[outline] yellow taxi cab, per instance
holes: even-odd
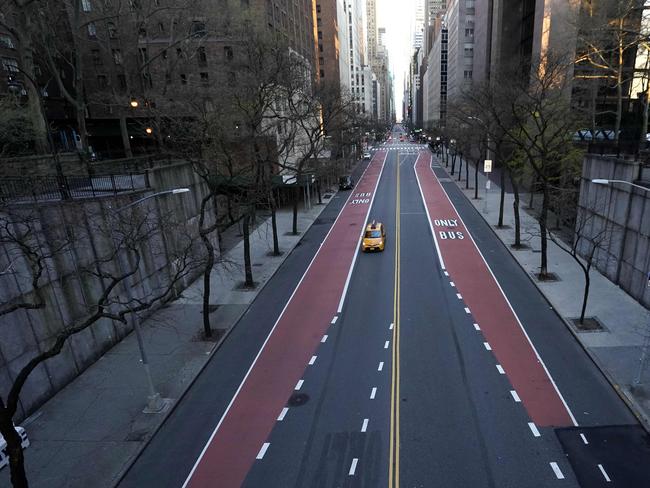
[[[362,249],[364,252],[369,251],[383,251],[385,247],[386,237],[384,224],[374,221],[367,225],[365,231],[362,243]]]

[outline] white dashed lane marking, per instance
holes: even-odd
[[[603,464],[598,464],[598,467],[606,481],[607,482],[611,482],[611,480],[607,473],[602,465]]]
[[[312,356],[308,364],[311,365],[313,365],[315,362],[317,358],[317,356]]]
[[[376,386],[375,388],[374,386],[371,391],[370,398],[371,399],[375,399],[376,394],[377,390]]]
[[[300,390],[304,382],[305,381],[301,379],[301,380],[298,381],[295,387],[295,390]]]
[[[521,400],[516,391],[515,390],[511,390],[510,393],[513,398],[515,402],[521,402]]]
[[[486,350],[491,351],[491,347],[489,343],[487,342],[485,342],[483,343]]]
[[[283,408],[280,414],[277,419],[278,421],[282,421],[285,417],[288,412],[289,409],[286,407],[284,408]]]
[[[321,340],[321,343],[325,343],[327,341],[328,337],[328,335],[324,335]]]
[[[351,466],[349,470],[349,475],[352,476],[355,474],[357,465],[358,463],[358,458],[354,458],[352,461]]]
[[[332,319],[331,324],[333,325],[337,322],[338,318],[338,316],[336,316]]]
[[[559,479],[563,479],[565,478],[557,463],[555,462],[551,462],[550,465],[554,472],[558,480]]]
[[[388,349],[390,342],[391,341],[385,341],[384,349]]]
[[[459,300],[462,300],[462,295],[459,293],[456,294],[456,295]]]
[[[581,433],[580,436],[583,441],[583,442],[585,445],[589,444],[589,443],[587,439],[583,433]]]
[[[541,435],[538,429],[534,423],[533,422],[529,422],[528,425],[534,436],[535,437],[540,437]]]
[[[366,432],[368,427],[369,419],[365,418],[367,419],[364,419],[363,424],[362,422],[361,432]]]
[[[496,367],[499,373],[503,375],[505,374],[505,372],[503,368],[500,364],[497,364]]]
[[[479,324],[475,323],[473,325],[475,329],[475,330],[480,331],[480,327]]]
[[[467,314],[470,314],[471,312],[469,308],[468,307],[464,307],[466,308],[464,309]]]
[[[382,371],[384,364],[384,362],[380,362],[378,366],[378,371]]]
[[[255,459],[262,460],[267,451],[270,445],[271,444],[267,442],[262,445],[262,446]]]

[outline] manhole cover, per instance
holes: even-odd
[[[294,407],[301,406],[308,402],[309,398],[310,397],[306,394],[302,393],[294,393],[290,398],[288,402],[288,405]]]

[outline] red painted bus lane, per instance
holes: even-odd
[[[387,151],[378,151],[349,197],[346,203],[270,333],[234,397],[220,421],[186,481],[184,487],[198,488],[213,487],[225,488],[238,487],[242,484],[260,449],[272,430],[276,420],[335,315],[346,285],[346,280],[359,244],[359,240],[370,210],[387,155]]]
[[[524,405],[531,419],[539,426],[566,426],[575,425],[575,421],[499,285],[431,167],[431,153],[421,151],[415,166],[415,171],[443,267],[449,274],[473,317],[480,327],[494,354],[506,373],[511,383]]]

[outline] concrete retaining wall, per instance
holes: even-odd
[[[206,193],[204,185],[196,176],[188,163],[150,169],[151,190],[115,197],[31,206],[12,206],[12,210],[35,217],[33,237],[42,248],[51,250],[55,256],[47,261],[41,289],[46,305],[42,309],[26,311],[22,310],[0,317],[0,395],[5,397],[16,375],[26,362],[51,344],[57,332],[81,319],[105,288],[107,282],[83,270],[97,261],[112,244],[111,238],[97,231],[116,221],[111,209],[118,209],[150,193],[172,188],[189,187],[192,192],[179,195],[166,195],[150,199],[132,208],[140,215],[145,215],[153,230],[139,246],[142,258],[137,274],[124,283],[119,292],[121,297],[144,297],[168,284],[175,265],[174,258],[189,240],[193,242],[192,253],[195,263],[203,259],[204,251],[196,232],[201,200]],[[22,394],[18,421],[32,412],[90,365],[132,330],[132,322],[126,325],[118,321],[103,319],[94,325],[68,339],[61,353],[38,366],[28,380]],[[0,303],[5,304],[13,300],[32,299],[33,290],[27,261],[16,247],[0,244]],[[102,265],[107,269],[119,272],[120,266],[127,268],[128,255],[124,254]],[[62,253],[53,252],[56,245],[66,235],[74,243]],[[183,222],[174,232],[159,232],[160,226],[173,222]],[[198,267],[179,285],[179,290],[189,285],[201,271]],[[113,226],[110,231],[118,240],[120,229]],[[212,241],[218,250],[216,234]]]
[[[584,232],[587,238],[580,249],[583,255],[588,252],[589,238],[607,228],[606,239],[596,252],[594,265],[602,273],[646,307],[650,307],[650,288],[648,284],[650,269],[650,193],[626,184],[616,183],[602,185],[591,183],[592,179],[615,179],[630,182],[638,182],[642,167],[638,161],[619,159],[614,157],[587,155],[583,163],[581,190],[578,211],[578,222],[587,222]]]

